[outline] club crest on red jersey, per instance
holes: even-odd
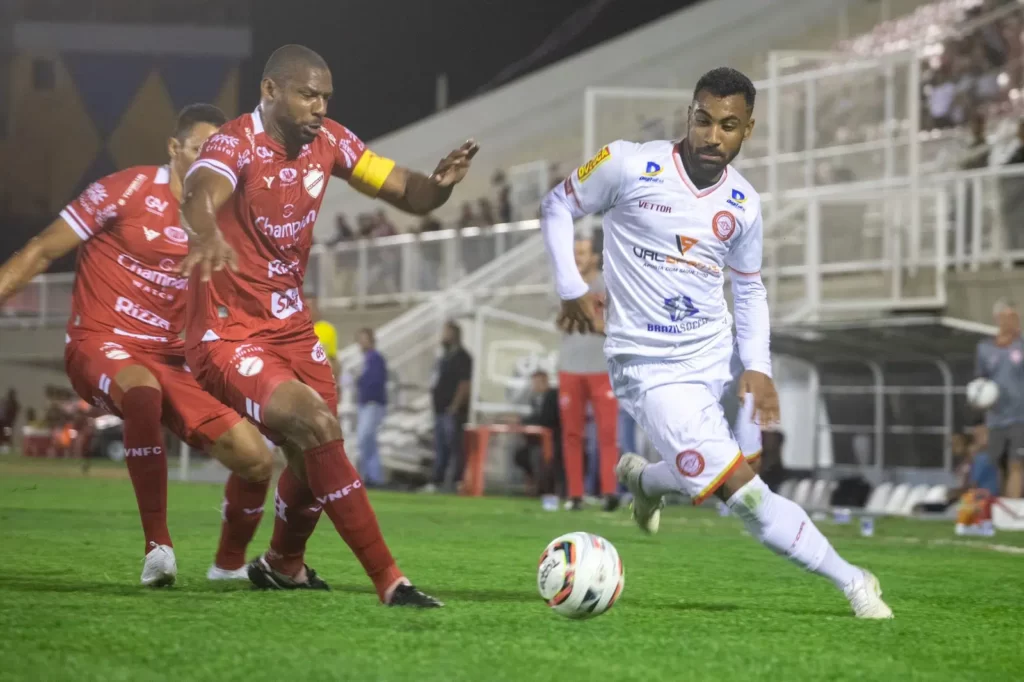
[[[304,172],[303,185],[307,192],[311,197],[316,198],[321,194],[325,184],[325,176],[321,169],[320,163],[316,167],[310,166]]]

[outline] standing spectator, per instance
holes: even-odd
[[[605,498],[605,511],[612,511],[619,506],[615,468],[618,458],[617,428],[618,404],[613,392],[604,355],[603,315],[605,288],[603,277],[597,266],[598,258],[590,240],[582,239],[575,242],[576,265],[599,303],[595,307],[603,313],[597,317],[598,333],[586,335],[563,334],[559,356],[559,386],[564,463],[569,509],[581,510],[584,491],[584,460],[583,445],[587,403],[591,406],[597,426],[600,478],[600,492]]]
[[[512,221],[511,200],[510,194],[511,189],[503,172],[498,170],[492,178],[492,185],[496,188],[497,196],[497,219],[499,223],[508,223]]]
[[[6,399],[0,407],[0,454],[6,454],[10,452],[13,442],[13,438],[16,421],[20,410],[20,406],[15,389],[11,388],[9,391]]]
[[[465,202],[462,206],[458,224],[458,228],[465,228],[474,227],[479,224],[479,220],[473,210],[473,205],[469,202]]]
[[[489,199],[485,198],[481,198],[478,200],[479,220],[479,226],[484,227],[489,227],[496,224],[495,216],[493,208]]]
[[[999,397],[996,403],[986,414],[986,423],[988,430],[989,455],[1002,465],[1005,461],[1006,478],[1005,493],[1007,497],[1020,498],[1024,492],[1024,342],[1021,338],[1020,317],[1014,305],[1010,301],[1000,300],[994,307],[994,316],[999,330],[994,338],[980,341],[977,347],[975,375],[993,380],[999,386]]]
[[[374,333],[370,328],[364,328],[357,334],[357,342],[364,354],[363,370],[357,381],[357,441],[360,455],[359,472],[364,482],[370,487],[380,486],[383,482],[378,442],[378,433],[386,413],[387,397],[386,391],[387,375],[387,364],[383,356],[376,350]]]
[[[461,328],[452,320],[445,324],[442,336],[442,353],[435,370],[435,376],[432,387],[432,397],[435,416],[435,454],[434,481],[423,490],[433,492],[438,488],[447,488],[446,481],[449,465],[453,463],[453,488],[461,482],[464,471],[464,428],[469,416],[470,382],[472,371],[472,358],[462,345]]]

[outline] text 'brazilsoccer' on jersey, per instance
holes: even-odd
[[[732,320],[724,295],[724,269],[750,274],[761,271],[763,232],[759,196],[752,186],[730,165],[716,184],[699,191],[686,174],[677,145],[667,140],[641,144],[619,140],[607,146],[567,178],[563,187],[569,199],[584,213],[603,213],[605,279],[608,293],[605,354],[610,357],[628,355],[667,358],[691,358],[732,330]]]

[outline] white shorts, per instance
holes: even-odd
[[[730,369],[733,347],[730,338],[696,359],[671,361],[637,357],[620,357],[609,359],[609,369],[613,388],[621,406],[635,419],[674,474],[682,492],[690,497],[696,506],[715,492],[744,461],[744,455],[726,420],[720,401],[725,387],[733,379]]]

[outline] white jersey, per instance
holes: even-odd
[[[760,198],[751,185],[730,165],[717,184],[699,191],[686,175],[677,144],[666,140],[640,144],[621,140],[611,143],[566,179],[563,191],[582,213],[604,213],[604,272],[607,290],[607,309],[605,355],[609,358],[624,356],[682,359],[694,357],[732,334],[732,319],[724,296],[724,269],[752,275],[761,270],[763,238]]]

